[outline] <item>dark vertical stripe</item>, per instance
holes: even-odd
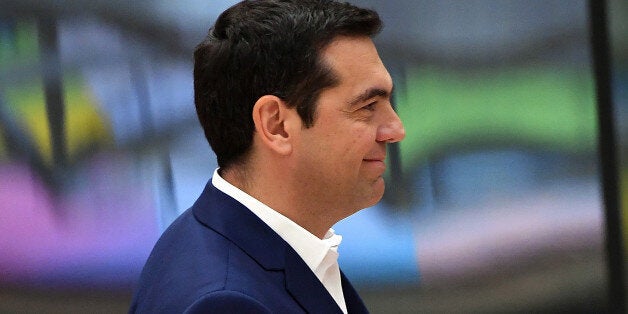
[[[607,4],[605,0],[589,0],[589,12],[593,66],[595,74],[598,110],[599,146],[599,156],[606,223],[606,243],[608,276],[609,310],[613,313],[626,313],[624,274],[623,240],[621,229],[621,214],[619,205],[618,172],[618,163],[616,145],[616,135],[614,119],[611,73],[611,61],[606,12]]]
[[[396,210],[407,207],[409,197],[407,194],[406,184],[403,177],[400,149],[400,142],[387,144],[388,158],[387,156],[390,174],[390,184],[387,183],[386,191],[389,195],[386,199],[391,203]],[[392,105],[396,112],[396,101],[394,100],[395,94],[392,95],[393,100]]]
[[[64,168],[67,163],[67,159],[65,119],[65,109],[64,102],[61,63],[58,43],[57,22],[53,17],[41,17],[38,24],[39,47],[44,89],[45,102],[47,117],[49,125],[53,162],[54,167],[59,170]]]

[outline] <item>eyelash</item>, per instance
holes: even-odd
[[[374,111],[375,109],[376,102],[373,102],[361,108],[369,111]]]

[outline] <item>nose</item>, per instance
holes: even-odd
[[[389,113],[385,121],[378,127],[376,140],[379,142],[392,143],[399,142],[405,138],[405,130],[402,122],[396,112],[390,106]]]

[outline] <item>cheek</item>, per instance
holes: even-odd
[[[360,159],[364,157],[363,155],[367,153],[372,149],[374,144],[376,143],[375,138],[375,133],[370,131],[368,127],[361,127],[353,130],[345,135],[347,138],[345,143],[347,152],[351,152],[354,154],[361,154]]]
[[[344,134],[342,140],[336,140],[335,156],[329,156],[339,162],[337,165],[342,167],[342,171],[358,172],[361,168],[363,159],[366,157],[373,148],[375,141],[375,137],[373,136],[365,130],[361,129],[352,132],[348,132]]]
[[[375,138],[376,134],[369,126],[360,122],[353,122],[334,126],[328,125],[323,128],[326,132],[321,133],[309,139],[310,143],[304,143],[307,149],[311,152],[310,157],[314,158],[313,163],[319,163],[328,165],[324,168],[334,168],[341,172],[351,171],[360,166],[362,160],[373,148],[376,142]]]

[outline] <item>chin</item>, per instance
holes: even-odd
[[[382,198],[384,194],[385,189],[385,185],[384,181],[382,177],[380,177],[375,183],[373,187],[373,197],[374,201],[373,205],[374,205],[379,202]]]
[[[380,193],[380,191],[376,191],[373,195],[369,200],[367,204],[362,208],[365,208],[373,206],[380,202],[382,198],[384,193],[384,189],[382,189]]]
[[[385,188],[383,179],[380,177],[373,182],[367,187],[363,187],[360,193],[354,195],[353,198],[354,202],[352,207],[356,209],[356,211],[376,205],[382,198],[384,193]]]

